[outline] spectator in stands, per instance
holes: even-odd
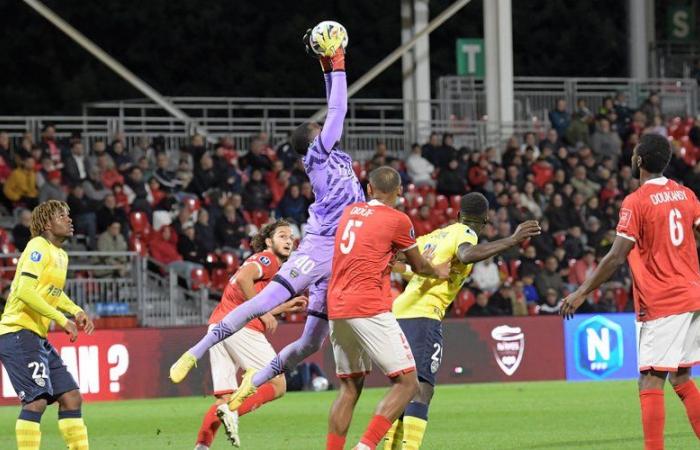
[[[243,189],[243,176],[238,167],[238,163],[237,156],[231,159],[230,152],[233,151],[228,149],[225,147],[221,146],[217,148],[217,153],[214,158],[214,165],[221,189],[230,192],[241,193]]]
[[[600,185],[587,178],[586,168],[582,166],[577,166],[574,171],[573,177],[570,182],[571,186],[579,193],[583,196],[585,200],[595,195],[600,191],[601,187]]]
[[[583,240],[585,237],[582,233],[580,226],[576,225],[570,228],[564,242],[563,247],[565,251],[566,257],[568,260],[581,258],[583,256],[584,248],[584,244]]]
[[[289,181],[290,175],[284,168],[282,161],[277,160],[273,163],[273,167],[271,171],[267,172],[264,176],[265,181],[272,195],[271,208],[276,208],[289,186]]]
[[[515,300],[515,294],[511,285],[507,283],[501,286],[490,296],[488,304],[489,308],[493,315],[509,316],[513,315],[513,304]]]
[[[285,170],[291,170],[294,165],[299,158],[299,155],[295,152],[290,143],[291,133],[289,133],[286,140],[277,147],[276,152],[277,158],[282,161]]]
[[[416,236],[423,236],[431,232],[435,227],[435,226],[431,219],[432,215],[432,212],[430,207],[426,205],[422,205],[419,210],[418,216],[413,221],[414,229]]]
[[[301,195],[301,191],[299,185],[294,184],[289,187],[278,205],[276,215],[281,218],[284,218],[293,222],[300,226],[305,223],[308,217],[306,200]]]
[[[383,162],[382,165],[388,165],[396,159],[388,154],[388,149],[386,143],[382,141],[377,141],[375,145],[375,153],[371,159],[381,158]]]
[[[533,152],[533,160],[539,158],[540,150],[538,146],[535,133],[531,132],[526,132],[523,136],[523,142],[521,145],[521,151],[524,152],[528,149],[531,149]]]
[[[499,269],[493,258],[489,258],[485,260],[477,262],[474,266],[471,275],[472,280],[475,286],[479,289],[490,294],[496,291],[500,285],[501,282]]]
[[[173,230],[178,238],[184,233],[184,229],[188,226],[194,226],[195,222],[195,211],[192,211],[187,205],[180,207],[180,208],[177,214],[177,218],[173,221],[172,226]]]
[[[468,184],[474,189],[478,191],[482,191],[489,180],[489,163],[487,158],[480,156],[475,152],[472,160],[471,161],[471,166],[468,171]],[[474,161],[476,158],[476,164]]]
[[[71,147],[70,153],[63,161],[63,175],[66,182],[70,185],[75,185],[81,183],[87,179],[90,167],[89,163],[89,159],[85,156],[83,144],[79,141],[74,141]]]
[[[548,116],[553,128],[554,128],[559,136],[564,136],[571,122],[571,118],[569,114],[566,109],[567,107],[566,100],[562,99],[558,99],[554,110],[549,112]]]
[[[562,278],[559,272],[559,262],[555,256],[551,255],[545,259],[545,266],[543,270],[539,271],[535,278],[535,285],[540,296],[540,298],[545,298],[549,289],[554,289],[561,296],[564,292],[565,286]]]
[[[440,139],[438,133],[432,132],[429,137],[428,142],[422,146],[422,156],[430,162],[433,166],[437,166],[436,161],[440,146]]]
[[[106,154],[106,143],[100,139],[92,143],[90,147],[90,151],[87,157],[88,163],[90,167],[94,167],[98,166],[98,160],[101,155]]]
[[[56,130],[54,124],[48,123],[42,129],[41,141],[39,146],[43,155],[50,157],[54,163],[56,169],[60,170],[63,168],[62,159],[62,150],[60,147],[56,138]],[[35,160],[40,161],[41,157]]]
[[[523,192],[519,194],[519,204],[523,207],[527,209],[533,217],[539,220],[542,216],[542,211],[539,199],[540,195],[536,192],[534,183],[528,180],[524,185]]]
[[[411,155],[407,158],[406,163],[407,172],[413,183],[417,186],[421,186],[425,185],[433,187],[435,186],[435,181],[432,177],[435,167],[424,157],[423,157],[421,148],[417,143],[412,145]]]
[[[150,216],[152,212],[151,204],[153,200],[148,184],[144,180],[143,175],[140,168],[134,166],[130,170],[124,189],[130,204],[132,211],[141,211],[145,212]]]
[[[171,198],[173,204],[177,202],[177,200],[174,195],[172,195],[168,192],[164,192],[161,188],[160,184],[155,177],[151,177],[148,181],[148,184],[152,199],[151,204],[154,210],[157,209],[170,210],[173,205],[168,202]]]
[[[218,245],[214,228],[211,224],[209,218],[209,212],[204,208],[199,210],[194,230],[195,234],[195,242],[199,248],[201,248],[204,253],[212,253],[218,251]]]
[[[537,303],[541,300],[534,284],[535,276],[536,275],[527,273],[522,276],[523,292],[525,299],[527,303]]]
[[[187,188],[192,181],[194,176],[191,163],[190,165],[189,157],[185,155],[180,158],[177,169],[176,174],[177,181],[178,181],[180,186]]]
[[[512,289],[513,293],[510,298],[511,300],[512,315],[517,316],[526,316],[530,313],[528,311],[527,298],[524,289],[524,282],[518,280],[513,283]]]
[[[696,148],[700,148],[700,115],[694,120],[694,124],[688,132],[688,137],[690,141]]]
[[[37,206],[38,194],[36,182],[35,161],[31,156],[24,159],[18,167],[11,172],[3,187],[3,191],[6,198],[16,206],[23,205],[31,209]]]
[[[558,315],[561,308],[561,294],[556,289],[548,288],[544,297],[544,301],[539,307],[537,312],[541,315]]]
[[[693,167],[691,173],[686,173],[684,179],[684,184],[696,194],[696,196],[700,197],[700,164],[696,163]]]
[[[105,231],[100,234],[97,243],[97,250],[100,252],[127,252],[127,243],[122,233],[121,224],[119,221],[113,221]],[[128,257],[125,255],[121,256],[107,256],[99,258],[102,264],[115,267],[108,269],[94,270],[94,276],[99,277],[111,277],[122,278],[128,276],[131,271],[128,265]]]
[[[112,223],[117,222],[121,224],[122,232],[126,233],[128,229],[128,222],[127,215],[124,209],[117,206],[117,202],[114,193],[110,193],[105,196],[102,206],[97,211],[97,232],[101,234],[101,233],[105,232]]]
[[[62,185],[62,179],[61,172],[57,170],[54,170],[48,173],[47,182],[43,184],[43,185],[39,191],[39,204],[49,200],[56,200],[65,202],[67,198],[66,193]]]
[[[662,117],[661,101],[660,97],[656,91],[651,91],[647,99],[643,102],[639,109],[645,116],[646,121],[645,126],[652,125],[654,117],[658,115]]]
[[[176,176],[176,173],[171,166],[170,158],[166,152],[159,152],[156,157],[156,168],[153,175],[165,191],[173,191],[181,188],[182,187]]]
[[[540,270],[540,266],[537,259],[537,255],[536,248],[532,245],[528,245],[523,252],[521,257],[519,258],[520,263],[518,267],[518,274],[520,278],[524,277],[526,275],[530,275],[534,276]]]
[[[591,137],[591,147],[598,161],[601,161],[603,157],[608,157],[612,159],[614,167],[617,168],[619,159],[621,155],[622,142],[618,134],[612,131],[609,120],[606,118],[601,118],[598,122],[596,131]]]
[[[466,313],[466,316],[473,317],[481,317],[492,316],[493,314],[488,305],[489,303],[489,295],[485,292],[477,290],[476,294],[476,301],[469,309]]]
[[[97,167],[99,168],[102,183],[106,188],[111,189],[116,183],[123,184],[124,182],[124,177],[116,170],[114,162],[108,154],[104,153],[97,158]]]
[[[183,257],[178,253],[176,244],[177,238],[172,230],[170,226],[164,226],[160,231],[154,232],[153,236],[149,241],[149,254],[158,262],[165,265],[170,269],[174,270],[177,274],[186,279],[190,278],[191,270],[203,268],[200,264],[187,261],[183,261]]]
[[[180,156],[180,161],[184,157],[190,162],[194,163],[194,169],[196,169],[198,165],[202,155],[207,151],[206,146],[206,142],[204,136],[196,134],[192,137],[190,145],[185,147],[181,149]]]
[[[269,189],[263,180],[263,176],[260,169],[253,169],[250,180],[244,189],[244,205],[246,210],[251,211],[263,211],[268,210],[272,195]]]
[[[118,140],[115,140],[108,151],[108,155],[109,154],[113,160],[117,170],[122,174],[126,175],[134,165],[132,159],[126,151],[122,142]]]
[[[152,178],[154,171],[149,160],[145,157],[140,157],[142,158],[135,160],[137,161],[135,166],[139,168],[141,171],[145,180],[149,180]]]
[[[212,158],[209,152],[204,152],[201,156],[194,172],[194,176],[191,182],[187,188],[187,191],[195,194],[201,198],[205,193],[214,188],[218,188],[221,180],[218,179],[218,174],[214,167]]]
[[[72,187],[66,201],[69,207],[72,220],[75,228],[76,234],[82,234],[87,236],[87,249],[92,250],[96,249],[97,231],[97,217],[93,208],[89,201],[86,197],[82,185],[79,184]]]
[[[11,172],[12,168],[12,161],[10,149],[10,142],[9,135],[5,132],[0,132],[0,183],[4,183],[9,176]]]
[[[443,134],[442,143],[435,157],[435,161],[430,161],[438,168],[442,169],[447,168],[450,163],[453,159],[457,160],[457,151],[453,145],[454,143],[453,135],[449,133]]]
[[[448,196],[457,195],[464,195],[466,192],[465,180],[460,175],[458,169],[459,163],[455,158],[449,161],[446,167],[441,169],[438,175],[437,184],[437,193]]]
[[[272,162],[269,157],[265,153],[265,143],[258,137],[256,137],[251,140],[249,152],[241,158],[241,167],[247,170],[255,171],[253,170],[266,171],[271,170],[272,166]]]
[[[232,204],[227,204],[224,209],[224,218],[217,223],[215,231],[219,246],[225,251],[238,251],[240,246],[241,240],[246,237],[246,223],[242,216],[238,216],[236,207]]]
[[[107,195],[111,194],[113,192],[103,184],[101,178],[99,168],[95,167],[90,167],[88,174],[88,179],[83,182],[83,187],[87,198],[93,202],[93,206],[95,210],[101,205]]]
[[[590,136],[589,135],[589,117],[583,112],[576,112],[574,115],[572,120],[564,135],[564,137],[567,143],[572,146],[589,145]]]
[[[547,131],[546,138],[539,143],[540,152],[547,148],[551,150],[553,154],[558,151],[562,147],[563,143],[560,138],[558,132],[556,128],[551,128]]]
[[[17,249],[17,251],[22,252],[31,238],[31,222],[32,216],[31,211],[22,207],[18,213],[19,222],[12,228],[12,236],[14,244]]]
[[[571,288],[576,289],[591,275],[597,266],[595,258],[595,253],[593,249],[589,247],[587,247],[584,252],[582,257],[576,261],[569,271],[568,281]]]
[[[182,234],[178,235],[177,247],[178,253],[182,256],[184,261],[195,263],[204,266],[206,263],[207,254],[201,246],[197,245],[195,228],[190,222],[184,226]]]

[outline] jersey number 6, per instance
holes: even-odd
[[[357,220],[348,220],[348,221],[342,235],[342,238],[340,244],[340,251],[344,254],[348,254],[352,249],[354,245],[356,236],[355,231],[351,228],[356,227],[361,227],[364,222]]]
[[[673,245],[677,247],[681,245],[683,241],[684,237],[684,232],[681,220],[682,217],[680,211],[676,208],[670,209],[669,218],[669,226],[670,238]]]

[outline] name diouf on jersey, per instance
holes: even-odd
[[[368,217],[372,215],[374,211],[372,209],[361,207],[353,207],[350,213],[352,215],[358,215],[364,217]]]
[[[663,203],[678,201],[683,201],[688,199],[685,192],[681,190],[677,190],[675,191],[667,191],[655,193],[649,196],[651,201],[653,205],[657,205]]]

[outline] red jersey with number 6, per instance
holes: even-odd
[[[231,311],[243,304],[246,300],[245,295],[236,281],[236,276],[241,269],[249,264],[253,264],[257,266],[258,274],[259,278],[254,283],[254,288],[257,294],[270,282],[279,269],[280,265],[277,258],[273,252],[267,250],[249,256],[244,263],[233,276],[231,276],[223,292],[220,303],[216,307],[212,313],[209,320],[208,324],[217,324]],[[251,321],[244,327],[254,330],[265,333],[265,326],[259,318]]]
[[[405,251],[416,245],[415,234],[412,223],[407,215],[376,200],[355,203],[346,207],[340,219],[335,239],[332,273],[327,296],[329,319],[339,319],[365,317],[371,317],[391,310],[390,282],[389,277],[390,269],[388,265],[391,259],[397,251]]]
[[[694,229],[700,222],[700,204],[693,191],[663,176],[646,181],[638,190],[624,198],[619,216],[616,235],[636,242],[627,259],[632,273],[635,307],[638,320],[645,321],[687,312],[700,311],[700,274]]]

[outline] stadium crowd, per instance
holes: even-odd
[[[669,137],[674,153],[667,174],[700,194],[700,119],[663,118],[659,96],[653,93],[637,110],[627,106],[623,93],[605,99],[598,111],[591,111],[582,99],[572,106],[559,99],[548,117],[552,127],[511,137],[502,149],[491,147],[484,149],[456,148],[452,135],[433,133],[426,144],[414,144],[404,160],[391,156],[383,143],[377,142],[375,155],[366,162],[355,162],[353,168],[363,184],[372,168],[387,164],[400,171],[406,192],[399,207],[411,216],[418,236],[455,220],[460,196],[471,191],[483,192],[493,208],[482,239],[491,240],[508,236],[523,220],[536,219],[542,223],[543,235],[495,259],[476,263],[472,276],[451,308],[454,316],[557,314],[561,297],[581,283],[611,246],[621,200],[640,185],[629,167],[632,151],[642,133],[657,133]],[[89,155],[78,133],[65,140],[58,139],[54,125],[46,124],[37,143],[29,132],[20,139],[11,139],[7,133],[0,131],[0,213],[14,217],[15,227],[0,234],[3,252],[22,251],[29,239],[30,209],[45,200],[56,199],[68,202],[80,245],[90,250],[111,251],[137,250],[187,277],[194,270],[207,275],[203,281],[219,288],[249,251],[249,238],[272,217],[288,218],[301,236],[314,195],[299,159],[286,141],[273,149],[265,132],[252,136],[248,150],[235,149],[231,139],[223,138],[213,144],[196,134],[189,145],[178,149],[165,148],[164,139],[142,140],[129,148],[121,135],[110,141],[93,141]],[[604,288],[592,295],[586,307],[590,311],[629,311],[630,274],[623,267]],[[94,272],[94,276],[126,275],[125,266],[113,271]],[[123,260],[113,256],[104,262],[118,266]],[[394,289],[401,290],[402,281],[394,278]]]

